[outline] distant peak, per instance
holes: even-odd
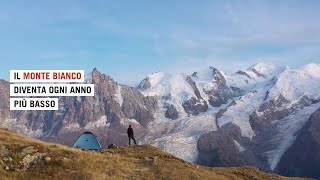
[[[272,63],[257,63],[252,66],[247,69],[249,70],[254,69],[259,70],[257,69],[268,68],[272,69],[276,68],[276,65]]]
[[[190,76],[198,78],[198,74],[197,76],[198,72],[192,72],[194,73]]]
[[[267,78],[268,77],[276,75],[284,71],[287,68],[280,66],[278,66],[272,63],[257,63],[247,69],[247,71],[252,71],[256,76],[261,77]]]
[[[210,66],[208,67],[212,70],[213,74],[213,75],[219,73],[220,73],[222,72],[218,69],[212,66]]]
[[[162,74],[164,73],[160,71],[156,71],[156,72],[151,73],[151,75]]]
[[[320,76],[320,64],[312,63],[308,63],[310,64],[307,64],[299,68],[301,71],[307,72],[312,75],[315,76]]]
[[[218,74],[218,76],[219,76],[223,74],[221,71],[216,68],[212,66],[208,66],[210,67],[207,67],[199,71],[195,72],[194,71],[192,75],[191,73],[191,77],[196,78],[199,80],[205,81],[210,80],[212,80],[216,78]]]
[[[320,64],[312,63],[308,63],[310,64],[307,64],[301,67],[303,69],[309,69],[320,68]]]
[[[210,69],[215,70],[219,70],[213,66],[209,66]]]
[[[92,75],[101,74],[99,70],[95,67],[92,71],[91,70]]]
[[[168,74],[160,71],[156,71],[158,72],[154,72],[148,75],[147,78],[153,79],[156,78],[156,79],[161,78],[167,75]]]
[[[139,90],[145,90],[150,88],[151,86],[150,82],[150,78],[149,77],[145,77],[147,78],[143,79],[137,87]]]

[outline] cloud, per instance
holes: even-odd
[[[230,73],[240,69],[246,68],[257,62],[266,61],[275,63],[295,66],[312,61],[319,62],[320,52],[320,25],[318,21],[320,14],[318,1],[307,2],[297,1],[231,0],[233,1],[209,1],[201,3],[194,2],[184,3],[170,1],[158,3],[121,3],[101,1],[92,3],[71,1],[66,2],[8,3],[1,4],[0,11],[0,36],[3,40],[1,58],[19,64],[23,62],[35,62],[40,59],[53,62],[40,64],[48,67],[58,60],[69,63],[70,65],[89,62],[99,67],[112,67],[112,75],[123,81],[134,80],[152,71],[157,70],[171,72],[192,72],[208,66],[214,66]],[[65,63],[60,63],[62,67]]]
[[[318,8],[312,7],[316,4],[291,1],[282,1],[278,3],[267,1],[232,1],[232,3],[224,3],[217,7],[212,8],[211,11],[220,13],[219,19],[208,11],[207,21],[199,27],[192,24],[177,24],[171,29],[169,34],[159,32],[154,39],[154,48],[157,53],[165,58],[170,58],[172,62],[168,68],[171,71],[183,72],[186,69],[190,70],[199,68],[210,65],[214,65],[220,67],[227,72],[231,72],[245,68],[255,63],[265,61],[277,64],[296,66],[309,62],[320,61],[320,25],[318,22],[320,15]]]
[[[246,3],[238,4],[236,3],[227,5],[227,13],[233,23],[236,27],[235,30],[242,31],[244,35],[230,38],[230,42],[234,42],[237,44],[245,44],[266,43],[271,44],[314,43],[320,43],[320,24],[317,22],[320,14],[318,10],[311,7],[315,4],[307,3],[292,3],[288,1],[283,1],[280,3],[272,4],[272,1],[268,4],[263,1],[251,1],[251,3]]]

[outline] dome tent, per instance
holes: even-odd
[[[99,141],[95,135],[93,133],[89,132],[83,132],[78,138],[72,147],[73,148],[79,148],[91,150],[98,150],[102,149],[102,147]]]

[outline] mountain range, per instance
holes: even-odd
[[[245,70],[240,70],[233,74],[229,75],[213,67],[209,67],[201,71],[190,74],[181,73],[175,74],[159,72],[151,74],[144,79],[135,87],[119,84],[109,76],[101,73],[96,68],[86,76],[86,83],[95,84],[95,97],[59,97],[59,111],[9,111],[9,82],[0,79],[0,126],[13,130],[19,133],[46,141],[64,144],[70,146],[81,133],[88,130],[94,132],[104,146],[111,144],[123,145],[127,144],[126,128],[130,124],[134,127],[136,138],[140,144],[152,144],[184,160],[205,166],[222,167],[250,165],[258,168],[263,171],[277,173],[282,175],[320,178],[320,64],[307,64],[297,68],[283,67],[272,64],[258,63]]]

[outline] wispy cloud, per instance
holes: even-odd
[[[282,1],[278,3],[269,1],[232,1],[232,3],[225,3],[219,5],[220,11],[215,7],[211,9],[221,12],[220,19],[213,18],[213,21],[207,21],[205,25],[198,27],[191,25],[177,25],[171,30],[170,34],[161,34],[154,38],[154,47],[157,51],[161,55],[172,59],[173,64],[178,64],[175,66],[170,66],[172,70],[180,71],[186,68],[192,69],[205,66],[209,64],[218,66],[227,71],[234,71],[238,68],[243,68],[257,62],[266,61],[283,65],[285,64],[294,66],[309,62],[320,61],[320,34],[320,24],[317,23],[320,16],[320,9],[311,4],[291,1]]]
[[[310,62],[319,62],[320,52],[320,25],[317,21],[320,17],[320,1],[311,1],[241,0],[188,2],[168,1],[126,3],[115,1],[63,1],[41,2],[37,1],[19,2],[13,0],[1,4],[0,11],[0,39],[4,42],[0,44],[0,60],[5,60],[9,62],[0,68],[0,77],[8,76],[7,69],[39,65],[44,68],[64,68],[64,66],[80,68],[90,68],[86,66],[95,66],[122,82],[134,82],[153,71],[182,72],[189,72],[196,71],[210,65],[215,66],[229,73],[245,68],[257,62],[266,61],[278,64],[296,66]]]

